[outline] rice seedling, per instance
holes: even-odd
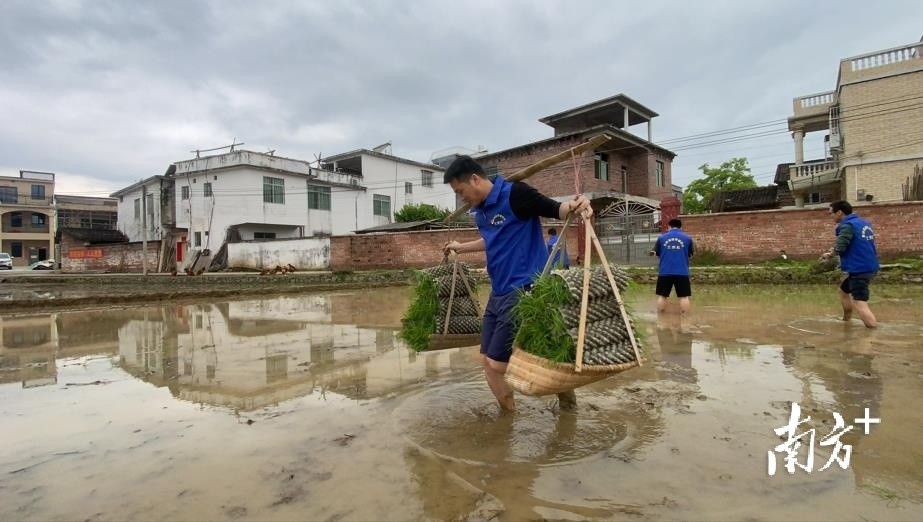
[[[561,306],[568,304],[573,299],[563,278],[554,276],[545,276],[536,280],[530,292],[523,294],[513,312],[520,327],[517,336],[517,344],[531,353],[540,357],[557,362],[574,362],[575,354],[575,346],[559,310]]]
[[[434,333],[436,326],[436,320],[439,310],[438,288],[433,278],[419,271],[416,275],[416,283],[413,290],[414,298],[411,304],[405,313],[402,321],[403,325],[400,336],[408,345],[412,349],[416,351],[422,351],[428,346],[430,334]]]

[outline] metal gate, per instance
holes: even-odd
[[[612,203],[600,212],[596,221],[596,233],[610,263],[630,265],[655,265],[658,258],[649,255],[655,244],[660,232],[659,226],[660,210],[642,202],[621,199]]]

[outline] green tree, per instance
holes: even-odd
[[[683,192],[683,212],[688,214],[703,213],[708,210],[712,196],[719,191],[758,187],[757,183],[750,173],[747,158],[732,158],[714,169],[707,164],[700,165],[699,170],[703,171],[703,176],[692,181]]]
[[[434,219],[443,219],[451,213],[448,209],[444,209],[428,204],[405,205],[394,214],[395,222],[407,222],[422,221]]]

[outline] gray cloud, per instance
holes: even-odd
[[[162,173],[169,163],[189,157],[189,151],[243,140],[256,151],[269,146],[286,156],[312,159],[314,153],[331,154],[392,140],[396,154],[426,161],[432,151],[456,145],[497,150],[549,136],[551,132],[537,118],[622,91],[661,114],[654,122],[655,141],[788,117],[793,97],[834,88],[838,59],[917,40],[923,5],[918,2],[891,2],[884,10],[856,0],[837,2],[646,2],[638,5],[601,1],[553,2],[322,2],[165,1],[159,2],[81,1],[5,2],[0,27],[0,115],[0,174],[11,174],[20,168],[67,173],[82,181],[72,191],[105,193],[145,176]],[[681,150],[674,166],[674,181],[683,184],[694,178],[701,163],[718,163],[733,156],[748,156],[760,181],[768,181],[775,164],[792,159],[791,138],[781,132],[754,140]],[[807,156],[822,150],[814,136]]]

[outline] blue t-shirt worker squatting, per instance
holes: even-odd
[[[681,230],[682,222],[678,219],[672,219],[669,223],[670,229],[658,237],[654,249],[651,253],[659,256],[659,272],[655,292],[658,297],[657,302],[657,312],[665,312],[667,304],[667,300],[674,288],[679,299],[680,311],[682,315],[690,310],[691,285],[689,274],[689,260],[694,253],[694,246],[692,238]]]
[[[444,246],[443,251],[469,252],[486,251],[487,269],[491,282],[491,294],[484,312],[481,339],[481,351],[485,373],[490,388],[501,407],[508,410],[514,409],[513,393],[503,378],[511,355],[516,328],[512,310],[524,290],[528,289],[548,259],[539,217],[564,219],[568,214],[574,212],[592,215],[589,200],[582,196],[560,203],[548,198],[524,183],[506,181],[501,176],[490,181],[480,165],[470,157],[460,156],[450,165],[444,175],[444,180],[463,201],[470,206],[481,239],[462,243],[453,240]]]

